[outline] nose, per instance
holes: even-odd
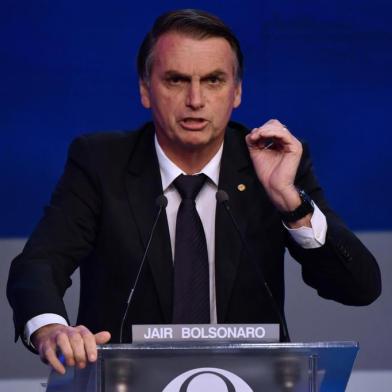
[[[187,93],[186,104],[186,105],[194,110],[197,110],[203,108],[205,103],[204,100],[203,92],[201,86],[200,81],[192,81],[189,85],[189,89]]]

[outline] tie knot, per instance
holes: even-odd
[[[188,199],[195,200],[195,199],[206,180],[206,175],[202,174],[196,175],[185,175],[181,174],[172,182],[180,194],[183,200]]]

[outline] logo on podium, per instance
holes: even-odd
[[[218,392],[254,392],[245,381],[233,373],[223,369],[215,368],[196,368],[183,373],[178,376],[167,385],[162,392],[199,392],[203,390]]]

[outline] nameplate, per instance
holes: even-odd
[[[270,343],[279,342],[279,324],[210,324],[172,325],[132,325],[132,339],[134,343],[171,342],[209,342],[214,343],[221,342],[231,342],[244,343],[248,342],[259,343]]]

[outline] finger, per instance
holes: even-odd
[[[81,332],[81,333],[84,343],[85,350],[87,359],[88,361],[93,362],[97,359],[97,350],[95,337],[89,330]]]
[[[111,338],[111,334],[107,331],[103,331],[96,334],[95,335],[96,344],[104,344],[108,342]]]
[[[111,337],[110,333],[106,331],[103,331],[93,335],[90,333],[83,336],[84,338],[85,346],[87,357],[90,362],[94,362],[97,358],[97,344],[103,344],[107,343],[110,339]]]
[[[281,128],[289,129],[284,124],[279,121],[275,119],[271,119],[273,120],[270,120],[260,126],[255,128],[256,129],[283,129]]]
[[[75,364],[75,360],[73,350],[70,343],[68,336],[65,332],[60,332],[56,337],[56,343],[64,357],[67,366],[74,366]]]
[[[54,349],[48,342],[42,349],[42,351],[40,351],[40,355],[42,360],[47,363],[56,371],[61,374],[65,374],[66,371],[64,366],[60,361],[58,358]]]
[[[266,123],[261,126],[264,127],[268,127],[266,126],[272,127],[270,126],[278,128],[285,127],[286,129],[286,126],[278,120],[276,119],[271,119],[266,122]]]
[[[277,137],[269,137],[265,135],[261,134],[248,134],[246,137],[246,142],[249,148],[256,148],[260,150],[265,150],[269,149],[274,150],[279,150],[283,148],[286,144],[283,142]]]
[[[252,133],[248,134],[246,140],[249,147],[256,147],[262,149],[266,148],[272,141],[273,143],[272,149],[283,149],[287,151],[300,152],[302,147],[300,142],[286,129],[266,129],[256,128]]]
[[[261,136],[260,135],[256,137],[249,134],[246,137],[246,142],[249,148],[250,147],[255,147],[255,148],[263,150],[264,149],[268,149],[276,144],[274,139],[272,138],[265,138]]]
[[[296,139],[294,137],[287,128],[279,127],[281,128],[259,127],[261,128],[256,128],[252,130],[252,131],[249,135],[251,140],[254,141],[261,139],[273,138],[288,143],[292,142]]]
[[[75,329],[75,330],[70,333],[69,335],[69,339],[72,349],[76,365],[80,368],[84,368],[86,365],[86,356],[83,338],[82,337],[79,331]]]
[[[79,332],[83,339],[84,343],[87,360],[91,361],[95,361],[97,357],[97,347],[96,349],[97,344],[103,344],[109,341],[111,337],[110,333],[106,331],[103,331],[93,335],[89,329],[82,325],[80,325],[74,328]]]

